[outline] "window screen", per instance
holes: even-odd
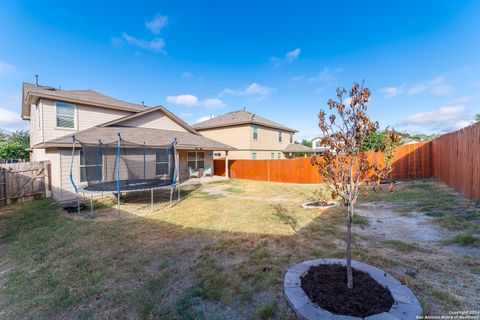
[[[75,126],[75,109],[74,105],[58,102],[56,104],[56,126],[59,128],[74,128]]]

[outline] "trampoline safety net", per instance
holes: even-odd
[[[94,192],[110,192],[142,190],[160,188],[165,186],[172,185],[176,177],[175,142],[169,145],[152,147],[142,144],[132,143],[119,138],[119,140],[107,143],[100,141],[97,144],[87,143],[77,140],[75,141],[81,145],[80,154],[80,180],[87,183],[83,190]]]

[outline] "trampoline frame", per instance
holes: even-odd
[[[154,207],[154,203],[153,199],[154,195],[154,190],[161,190],[170,189],[170,200],[169,205],[171,206],[173,201],[174,189],[177,193],[177,202],[180,202],[180,190],[178,169],[179,165],[179,158],[176,147],[177,145],[177,140],[175,137],[172,143],[174,160],[174,167],[173,178],[170,183],[160,186],[146,188],[130,189],[122,190],[121,188],[122,182],[120,174],[121,143],[121,136],[118,132],[117,157],[117,181],[116,179],[117,190],[86,190],[88,186],[77,186],[74,181],[73,176],[73,161],[75,154],[76,139],[75,135],[72,135],[73,142],[72,151],[72,156],[70,166],[70,171],[69,175],[70,181],[74,188],[77,199],[77,214],[80,215],[80,202],[79,193],[82,192],[85,203],[85,192],[90,193],[90,212],[92,215],[94,211],[93,200],[93,196],[96,194],[101,194],[103,198],[103,193],[117,193],[117,209],[119,214],[121,207],[121,194],[124,193],[124,194],[134,192],[150,191],[150,198],[151,210],[153,211]],[[156,179],[147,179],[151,181]],[[115,182],[115,180],[113,180],[109,182]]]

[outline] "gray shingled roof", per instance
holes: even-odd
[[[225,127],[238,125],[245,124],[255,124],[259,125],[292,132],[299,132],[296,130],[288,127],[256,115],[250,112],[243,110],[238,110],[222,115],[218,116],[202,122],[192,125],[195,130],[200,131],[206,129]]]
[[[23,98],[22,117],[25,117],[30,111],[26,102],[34,97],[40,97],[49,98],[57,100],[78,103],[89,105],[95,105],[120,109],[136,112],[145,110],[145,107],[140,104],[131,103],[116,99],[93,90],[71,90],[57,89],[45,86],[38,86],[28,83],[23,83]]]
[[[313,152],[312,148],[308,147],[298,143],[291,143],[293,144],[289,144],[284,148],[283,152],[293,152],[291,153],[300,152]]]
[[[200,135],[187,132],[155,129],[147,128],[121,127],[95,127],[75,133],[76,139],[83,143],[94,144],[98,143],[99,138],[104,143],[111,143],[117,141],[119,132],[122,139],[128,142],[143,145],[144,141],[147,146],[164,146],[172,143],[175,137],[177,140],[179,149],[193,149],[216,150],[236,150],[231,146],[209,139]],[[53,147],[72,147],[72,135],[54,139],[34,147],[44,148]]]

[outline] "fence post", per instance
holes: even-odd
[[[45,193],[45,197],[47,198],[51,198],[51,166],[50,162],[45,161],[47,162],[44,163],[45,167],[44,177]]]

